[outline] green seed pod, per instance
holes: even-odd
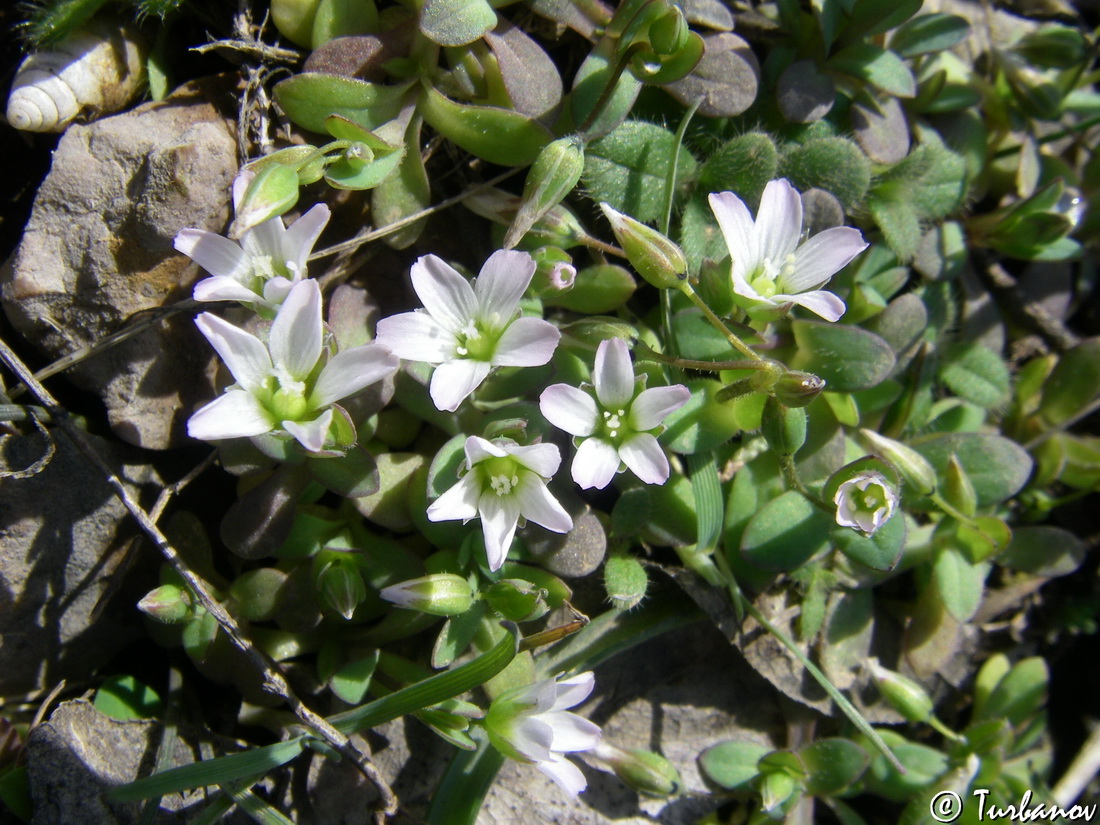
[[[349,621],[356,609],[366,596],[366,586],[357,565],[352,559],[335,556],[322,567],[316,581],[319,594],[324,604]]]
[[[506,619],[517,622],[530,621],[544,616],[550,609],[546,601],[547,592],[533,583],[520,579],[503,579],[493,584],[484,594],[486,601]]]
[[[625,554],[613,555],[606,560],[604,570],[604,583],[608,598],[614,608],[625,610],[630,610],[639,604],[645,597],[648,585],[648,576],[643,566],[633,555]]]
[[[138,609],[156,621],[166,624],[175,624],[184,622],[191,618],[193,614],[192,602],[189,593],[185,588],[172,584],[165,584],[151,591],[137,603]]]
[[[799,408],[807,406],[817,397],[824,388],[826,382],[821,378],[810,373],[796,370],[789,370],[776,381],[772,389],[776,399],[789,408]]]
[[[882,667],[872,659],[869,664],[872,674],[880,691],[890,704],[895,709],[908,721],[916,723],[926,723],[932,718],[933,700],[922,687],[914,681],[900,674]]]
[[[614,234],[630,263],[643,278],[657,288],[681,288],[686,281],[687,263],[681,248],[660,232],[614,209],[608,203],[601,203],[600,207],[610,223]]]
[[[759,788],[761,796],[761,805],[764,812],[771,812],[788,801],[799,788],[795,780],[788,772],[781,770],[774,770],[761,774],[759,781]]]
[[[504,249],[512,249],[537,221],[563,200],[576,187],[584,168],[584,142],[578,135],[572,135],[552,141],[540,151],[530,169],[526,180],[521,204],[503,242]]]
[[[793,455],[804,445],[807,435],[807,417],[804,409],[787,407],[774,397],[769,397],[765,403],[762,419],[762,432],[770,448],[779,455]]]
[[[436,573],[396,584],[382,589],[380,593],[381,597],[401,607],[439,616],[455,616],[466,612],[473,604],[474,596],[469,583],[464,577],[450,573]]]
[[[292,167],[280,164],[266,166],[257,172],[249,183],[236,209],[236,216],[230,229],[229,236],[233,239],[239,237],[247,230],[265,221],[283,214],[297,202],[299,194],[299,179],[297,171]]]
[[[682,786],[681,778],[675,767],[664,757],[654,752],[640,749],[623,750],[602,742],[590,753],[595,760],[609,769],[630,788],[645,796],[657,798],[665,798],[677,794]]]

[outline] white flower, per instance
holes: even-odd
[[[547,489],[547,482],[560,466],[560,454],[557,447],[551,444],[519,445],[507,439],[488,440],[470,435],[465,443],[467,473],[426,510],[429,521],[481,518],[489,570],[499,570],[506,558],[520,518],[527,519],[555,532],[564,533],[573,527],[572,519]]]
[[[315,280],[304,280],[293,286],[272,323],[267,343],[210,313],[200,314],[195,323],[221,357],[236,380],[236,385],[194,414],[187,423],[190,436],[205,440],[249,437],[277,431],[286,432],[312,453],[322,449],[333,417],[332,404],[395,372],[399,360],[376,342],[339,352],[317,370],[324,349],[320,289]]]
[[[873,534],[892,517],[899,503],[898,494],[882,474],[874,471],[864,471],[841,483],[834,496],[834,502],[837,506],[836,520],[839,525],[857,529],[869,536]]]
[[[505,692],[494,700],[485,717],[485,727],[491,743],[503,754],[518,761],[532,763],[574,798],[588,786],[580,769],[561,755],[589,750],[598,744],[602,733],[597,725],[567,710],[583,702],[594,688],[594,676],[590,671],[559,682],[552,678]]]
[[[536,266],[528,253],[498,250],[487,260],[472,287],[463,276],[435,255],[420,257],[411,269],[413,287],[427,310],[399,314],[379,321],[377,338],[401,358],[439,365],[432,376],[429,392],[438,410],[452,411],[482,383],[492,367],[516,366],[520,367],[539,366],[548,363],[561,336],[556,327],[541,319],[519,316],[519,301],[531,282]]]
[[[545,389],[540,398],[540,409],[550,423],[577,437],[578,447],[571,469],[573,479],[584,489],[606,487],[623,464],[645,482],[651,484],[663,484],[669,476],[669,463],[656,438],[663,420],[689,400],[691,391],[681,385],[643,389],[643,382],[636,379],[627,344],[621,339],[602,340],[597,350],[593,375],[595,398],[589,392],[564,384],[555,384]]]
[[[288,294],[292,286],[307,276],[307,260],[315,243],[329,220],[330,214],[327,206],[318,203],[287,229],[280,217],[272,218],[244,232],[239,243],[205,230],[187,228],[180,231],[174,241],[175,248],[192,259],[212,276],[198,282],[194,287],[193,298],[198,301],[236,301],[271,308],[279,306]]]
[[[765,187],[755,222],[743,201],[732,192],[713,193],[708,198],[731,255],[733,291],[739,302],[749,313],[774,311],[789,303],[801,305],[829,321],[836,321],[846,310],[844,302],[833,293],[819,289],[837,272],[868,246],[857,229],[849,227],[836,227],[825,230],[800,243],[802,228],[802,204],[800,196],[786,179],[772,180]]]

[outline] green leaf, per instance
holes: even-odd
[[[0,801],[16,818],[25,823],[29,823],[34,812],[27,769],[24,765],[17,765],[10,768],[0,773]]]
[[[605,37],[600,40],[578,69],[571,94],[571,109],[575,125],[578,129],[587,126],[585,133],[589,138],[608,134],[625,121],[642,87],[642,83],[630,71],[622,71],[615,82],[614,90],[602,104],[602,110],[591,124],[585,123],[603,96],[604,91],[612,78],[617,60],[616,50],[617,40]]]
[[[347,663],[337,670],[329,679],[329,684],[334,694],[342,700],[350,704],[357,704],[363,701],[369,688],[379,657],[379,650],[374,650],[370,655]]]
[[[278,104],[297,125],[314,132],[327,133],[326,120],[330,115],[340,115],[370,131],[398,117],[411,83],[389,86],[322,73],[307,72],[295,75],[277,84],[273,91]]]
[[[1010,394],[1010,375],[1004,361],[995,353],[980,343],[970,342],[945,347],[939,367],[939,379],[958,396],[986,409],[995,408],[1008,402]]]
[[[1019,727],[1041,710],[1048,689],[1049,671],[1046,663],[1041,657],[1031,657],[1019,661],[1000,680],[980,709],[976,709],[971,723],[988,720],[1006,719],[1015,727]]]
[[[864,776],[864,786],[870,792],[896,802],[907,802],[913,795],[929,786],[949,768],[948,756],[939,750],[928,746],[910,742],[900,735],[890,730],[878,731],[907,771],[902,775],[880,754],[874,754],[869,770]]]
[[[354,446],[343,457],[321,458],[307,458],[306,463],[313,478],[330,490],[344,497],[353,498],[371,495],[379,491],[379,475],[376,463],[372,455],[363,446]]]
[[[849,42],[862,38],[867,38],[884,33],[901,25],[920,10],[923,0],[854,0],[848,11],[848,22],[843,32],[844,39]]]
[[[969,33],[969,24],[966,19],[955,15],[943,13],[932,13],[915,17],[896,29],[889,40],[890,49],[903,57],[914,57],[919,55],[937,53],[948,49],[965,39]]]
[[[355,165],[343,158],[330,165],[326,170],[324,176],[327,183],[334,188],[349,190],[366,190],[374,188],[395,174],[405,154],[405,146],[397,150],[389,152],[362,166]]]
[[[688,402],[665,419],[666,430],[661,437],[661,442],[674,452],[685,454],[705,452],[721,445],[742,429],[737,416],[737,411],[732,402],[725,403],[715,400],[715,396],[722,386],[718,381],[707,379],[697,379],[684,383],[692,394]]]
[[[1095,398],[1100,394],[1100,338],[1091,338],[1080,343],[1062,355],[1043,386],[1039,414],[1050,427],[1057,427],[1079,413]]]
[[[955,455],[972,483],[976,494],[978,507],[987,507],[1005,500],[1017,493],[1029,479],[1033,463],[1031,457],[1016,443],[999,435],[984,433],[951,433],[915,440],[909,444],[928,459],[941,477],[945,475],[951,456]]]
[[[433,668],[437,669],[450,666],[467,648],[473,639],[485,614],[484,601],[479,601],[471,609],[460,615],[448,618],[441,629],[433,646],[431,663]]]
[[[229,783],[222,783],[222,790],[227,792],[241,809],[245,811],[252,820],[260,825],[294,825],[293,821],[288,818],[272,805],[252,792],[249,788],[237,787]]]
[[[815,796],[831,796],[841,792],[856,782],[866,770],[870,762],[870,755],[862,748],[850,740],[839,738],[827,738],[815,741],[813,744],[798,751],[798,755],[807,773],[806,782],[806,793]]]
[[[321,0],[317,6],[312,28],[311,43],[313,50],[338,37],[361,35],[377,31],[379,24],[378,12],[374,0]]]
[[[911,151],[907,157],[883,173],[874,189],[874,196],[884,201],[908,203],[917,217],[926,220],[938,219],[947,215],[960,205],[967,191],[967,176],[965,159],[948,149],[937,139],[926,136],[925,141]]]
[[[849,211],[861,205],[867,193],[871,180],[871,162],[854,141],[840,137],[823,137],[809,140],[790,149],[782,156],[779,167],[779,175],[788,178],[792,184],[802,192],[814,187],[831,192]]]
[[[681,231],[679,242],[692,274],[698,272],[704,259],[708,258],[714,261],[721,261],[728,253],[727,246],[715,220],[705,193],[701,191],[704,187],[700,186],[684,204],[680,217]],[[715,311],[719,312],[712,301],[707,301]],[[728,282],[728,272],[725,277]]]
[[[867,537],[852,528],[839,528],[833,530],[833,539],[840,551],[849,558],[874,570],[885,571],[893,570],[903,554],[907,532],[904,515],[898,511],[871,536]]]
[[[916,254],[921,238],[921,229],[919,219],[911,203],[904,200],[884,199],[872,193],[867,202],[867,206],[872,216],[882,232],[887,243],[902,261],[908,261]]]
[[[607,202],[614,208],[641,222],[657,220],[663,214],[665,183],[673,153],[679,149],[677,167],[677,185],[694,177],[697,165],[690,152],[677,144],[674,133],[658,125],[642,121],[627,121],[609,134],[588,145],[582,181],[594,200]]]
[[[746,560],[760,568],[779,571],[791,571],[801,566],[827,545],[830,525],[830,518],[798,491],[791,490],[768,502],[751,518],[741,538],[741,553]]]
[[[913,97],[916,92],[916,80],[909,68],[897,54],[869,43],[857,43],[838,52],[830,58],[827,65],[832,69],[852,76],[865,81],[886,92],[905,98]]]
[[[894,352],[888,343],[877,335],[859,328],[823,322],[796,320],[791,323],[798,349],[791,361],[790,367],[815,374],[826,380],[828,391],[848,392],[873,387],[888,377],[895,366]]]
[[[707,779],[725,790],[734,791],[747,791],[751,789],[753,780],[759,775],[758,761],[773,750],[769,747],[755,742],[726,741],[706,749],[698,758],[700,770]]]
[[[462,104],[451,100],[430,86],[425,88],[418,110],[430,126],[461,148],[489,162],[506,166],[526,166],[533,162],[543,147],[553,139],[552,134],[540,123],[514,111],[496,107]]]
[[[1013,530],[1012,537],[1007,549],[998,557],[997,562],[1007,567],[1044,577],[1054,577],[1067,575],[1076,571],[1084,561],[1087,551],[1085,544],[1074,534],[1062,528],[1048,525],[1018,527]]]
[[[426,0],[421,11],[419,26],[422,33],[430,40],[442,46],[461,46],[474,42],[482,37],[497,24],[497,16],[492,6],[485,0]]]
[[[731,139],[709,156],[699,171],[698,188],[704,192],[733,191],[751,208],[755,209],[767,183],[778,176],[779,155],[774,141],[768,134],[761,132],[750,132]]]
[[[114,719],[123,721],[155,717],[163,710],[163,704],[156,691],[129,675],[108,677],[96,691],[94,705],[98,711]]]
[[[933,579],[942,602],[950,615],[960,622],[965,622],[971,619],[979,606],[984,586],[985,577],[988,571],[988,565],[972,565],[958,552],[951,548],[944,548],[937,555],[933,564]]]

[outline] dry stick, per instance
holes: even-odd
[[[1100,770],[1100,724],[1093,728],[1089,736],[1069,767],[1052,790],[1053,799],[1059,807],[1068,808],[1078,798]]]
[[[77,449],[103,473],[105,479],[117,496],[145,533],[156,545],[168,562],[192,590],[204,608],[211,614],[233,642],[262,671],[266,690],[282,698],[305,724],[316,732],[329,744],[354,763],[378,791],[383,803],[378,822],[397,811],[397,797],[370,761],[350,744],[349,740],[298,698],[274,663],[248,639],[222,605],[213,598],[206,582],[188,567],[174,548],[115,473],[89,442],[87,436],[68,419],[67,412],[35,377],[17,355],[0,338],[0,358],[37,400],[48,410]]]

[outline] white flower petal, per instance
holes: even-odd
[[[745,272],[756,268],[759,262],[757,258],[754,223],[750,212],[742,200],[732,192],[710,193],[709,203],[718,223],[736,269]]]
[[[234,211],[238,211],[244,196],[251,181],[255,178],[257,173],[253,170],[249,169],[241,169],[234,179],[231,191]]]
[[[583,489],[603,489],[610,483],[619,469],[621,461],[618,452],[614,446],[598,438],[588,438],[581,443],[571,465],[572,479]]]
[[[518,719],[511,732],[509,743],[524,756],[535,762],[539,762],[553,759],[550,747],[553,740],[553,731],[550,725],[538,718],[529,715]]]
[[[782,302],[790,302],[804,307],[830,322],[835,322],[844,314],[846,307],[842,299],[830,292],[822,290],[789,295],[776,295],[775,299]]]
[[[229,390],[225,394],[208,404],[192,415],[188,422],[188,433],[191,437],[207,441],[241,437],[249,437],[269,432],[275,427],[271,417],[254,396],[243,390]]]
[[[180,252],[189,257],[210,274],[216,276],[225,276],[242,283],[248,278],[251,268],[251,261],[239,245],[221,236],[204,230],[185,228],[178,233],[174,240],[174,246]]]
[[[598,410],[595,402],[589,394],[577,388],[563,383],[559,383],[546,388],[540,396],[539,406],[543,415],[551,424],[568,433],[578,436],[586,436],[594,432],[598,419]]]
[[[778,278],[777,285],[781,291],[790,293],[803,292],[819,287],[826,282],[836,273],[867,248],[868,244],[864,240],[859,230],[851,227],[833,227],[811,237],[795,251],[795,270],[792,276]]]
[[[520,478],[518,486],[512,491],[512,496],[517,502],[519,514],[530,521],[556,533],[565,533],[573,528],[573,520],[558,501],[549,493],[545,482],[539,479],[532,473],[523,473]]]
[[[430,384],[430,394],[435,405],[441,411],[452,412],[482,383],[489,373],[490,367],[489,362],[466,360],[452,360],[439,365],[432,376]]]
[[[630,424],[638,431],[651,430],[660,425],[667,416],[685,404],[692,397],[690,392],[683,384],[663,387],[656,387],[643,390],[634,401],[630,410]]]
[[[474,285],[474,290],[478,303],[479,319],[491,320],[495,312],[501,323],[493,326],[498,328],[512,318],[524,293],[530,284],[536,268],[535,262],[528,253],[514,250],[499,250],[491,255],[484,264]]]
[[[399,359],[378,343],[369,343],[339,353],[326,364],[318,378],[309,400],[311,407],[319,408],[352,394],[392,374],[399,367]]]
[[[517,527],[519,516],[519,503],[514,495],[497,495],[493,490],[483,491],[478,504],[478,512],[481,519],[488,565],[491,572],[500,569],[507,557]]]
[[[271,374],[272,364],[268,350],[258,338],[210,313],[202,313],[195,320],[196,325],[214,348],[239,384],[247,390],[252,391],[258,390],[267,377]]]
[[[284,369],[296,380],[304,380],[316,365],[322,349],[322,337],[321,296],[319,284],[313,280],[305,280],[296,284],[285,299],[272,324],[269,337],[269,346],[273,363]]]
[[[244,232],[241,238],[241,245],[246,253],[251,257],[271,257],[276,264],[283,264],[285,260],[282,254],[285,226],[281,217],[274,217],[262,222]]]
[[[667,480],[670,470],[668,460],[654,436],[648,433],[638,433],[631,437],[620,446],[619,455],[628,468],[644,482],[650,484],[662,484]]]
[[[277,307],[283,303],[291,290],[300,278],[294,280],[281,276],[275,276],[268,279],[263,285],[263,298],[269,305]]]
[[[530,317],[516,319],[511,323],[499,338],[492,360],[493,366],[516,366],[523,367],[540,366],[549,362],[560,339],[560,331],[551,323],[541,319]]]
[[[755,221],[755,234],[759,258],[770,260],[778,266],[782,266],[787,256],[796,250],[800,238],[802,226],[802,204],[800,195],[786,179],[772,180],[765,187]]]
[[[555,444],[540,443],[531,445],[522,446],[518,445],[510,447],[507,452],[523,465],[545,479],[551,478],[557,471],[561,462],[560,452]]]
[[[330,218],[330,209],[324,204],[317,204],[300,217],[286,232],[283,238],[283,257],[285,262],[292,264],[304,275],[307,268],[307,260],[313,247]]]
[[[383,345],[399,358],[435,364],[454,358],[456,342],[454,332],[445,328],[432,316],[426,312],[417,311],[404,313],[381,319],[377,326],[376,342]]]
[[[414,289],[429,313],[448,330],[457,332],[476,318],[477,303],[473,289],[463,276],[437,256],[429,254],[418,259],[411,268],[411,276]]]
[[[579,768],[566,758],[560,757],[555,757],[549,760],[537,762],[536,767],[543,773],[551,779],[569,795],[575,797],[587,788],[587,781]]]
[[[467,474],[454,485],[438,497],[427,509],[426,513],[428,520],[433,522],[455,520],[469,521],[478,515],[477,505],[481,492],[479,481],[473,474]]]
[[[252,291],[230,276],[219,275],[201,280],[195,284],[192,296],[194,300],[202,302],[227,301],[258,302],[262,300],[261,296]]]
[[[318,452],[323,448],[333,417],[333,411],[330,407],[314,420],[305,422],[287,420],[282,422],[282,427],[289,433],[304,447],[311,452]]]
[[[595,680],[593,671],[588,671],[557,682],[557,691],[555,700],[551,710],[558,711],[572,708],[586,700],[595,687]]]
[[[550,750],[561,753],[585,751],[594,747],[600,741],[601,733],[599,726],[573,713],[565,711],[558,711],[544,714],[540,717],[542,721],[547,722],[553,730],[553,740]]]
[[[619,338],[612,338],[601,342],[597,350],[593,374],[593,381],[597,397],[604,408],[610,410],[625,409],[633,398],[635,389],[635,374],[626,342]]]
[[[735,262],[731,272],[734,293],[750,300],[755,303],[777,306],[777,302],[771,298],[766,298],[762,296],[745,280],[744,273]]]
[[[488,440],[478,436],[469,436],[464,445],[464,449],[468,466],[472,467],[476,464],[487,459],[509,456],[509,451],[498,445]]]

